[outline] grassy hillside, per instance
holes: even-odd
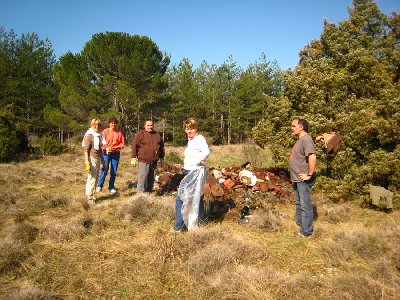
[[[136,178],[136,170],[129,166],[129,148],[123,152],[116,184],[119,194],[111,197],[105,190],[99,194],[99,202],[91,208],[84,203],[85,176],[82,151],[78,147],[61,156],[40,158],[24,162],[0,165],[0,298],[5,299],[400,299],[400,211],[388,214],[360,207],[361,201],[338,204],[329,203],[322,194],[314,195],[319,214],[314,235],[306,239],[297,237],[298,229],[293,220],[293,203],[270,202],[266,197],[264,206],[252,211],[249,223],[241,224],[234,218],[219,222],[209,222],[193,232],[176,234],[172,230],[174,219],[174,196],[136,195],[131,187]],[[247,146],[212,147],[209,166],[239,165],[248,160],[255,160],[261,167],[270,164],[269,152],[257,152]],[[168,147],[167,152],[182,155],[182,148]]]

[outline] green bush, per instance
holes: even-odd
[[[264,162],[266,159],[264,153],[260,147],[252,145],[246,145],[244,146],[243,147],[243,153],[246,161],[250,162],[253,166],[258,168],[262,167]]]
[[[38,139],[38,150],[40,154],[45,155],[56,155],[60,154],[66,150],[66,146],[56,138],[52,136],[48,135],[44,135]]]
[[[173,145],[176,146],[183,146],[187,144],[187,136],[184,131],[180,130],[175,135],[173,141]]]
[[[300,116],[309,121],[309,133],[314,138],[322,133],[334,131],[341,134],[342,139],[339,153],[334,157],[327,157],[324,149],[321,144],[317,144],[317,172],[322,175],[318,180],[316,188],[324,188],[329,198],[336,201],[356,199],[364,193],[363,186],[370,183],[387,188],[394,192],[400,191],[400,147],[399,96],[399,77],[393,65],[398,66],[397,56],[393,52],[396,47],[396,29],[391,25],[395,18],[384,15],[372,0],[353,1],[353,8],[349,9],[350,20],[341,20],[338,25],[326,22],[320,40],[314,40],[300,51],[300,61],[294,71],[288,70],[285,74],[285,85],[283,94],[279,97],[266,97],[266,107],[264,116],[253,129],[253,139],[257,144],[268,147],[271,151],[276,165],[285,167],[292,147],[295,141],[292,136],[290,126],[292,117]],[[381,57],[380,53],[389,53]]]
[[[25,134],[15,129],[15,127],[8,122],[4,120],[0,120],[0,162],[6,162],[15,159],[15,155],[23,151],[27,148],[27,139]]]
[[[166,153],[165,157],[165,161],[172,164],[183,164],[183,160],[182,159],[177,152],[173,151],[169,151],[171,152]]]

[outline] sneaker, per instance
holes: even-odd
[[[97,199],[93,196],[87,196],[87,202],[90,206],[95,204],[96,200]]]
[[[97,192],[95,193],[99,193],[102,189],[102,188],[103,187],[97,186],[95,191]]]
[[[111,195],[114,195],[117,191],[115,189],[111,189],[110,192]]]
[[[309,235],[305,235],[300,232],[299,231],[298,236],[302,238],[307,238],[311,236]]]

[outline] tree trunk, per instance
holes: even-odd
[[[231,122],[229,119],[228,123],[227,134],[227,141],[228,145],[230,145],[231,137]]]
[[[224,118],[222,112],[220,115],[220,130],[221,138],[223,141],[224,133]]]

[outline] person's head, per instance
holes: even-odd
[[[144,128],[146,132],[152,132],[154,129],[154,121],[152,119],[148,119],[145,121]]]
[[[110,128],[110,129],[114,130],[117,129],[119,121],[118,120],[116,117],[110,117],[108,120],[108,124]]]
[[[96,132],[98,132],[100,130],[101,126],[101,121],[98,119],[94,118],[93,120],[92,118],[90,125],[91,123],[91,128]]]
[[[292,126],[292,135],[296,136],[300,136],[301,134],[306,133],[308,132],[308,128],[309,126],[307,121],[306,120],[299,117],[296,117],[292,119],[291,128]]]
[[[187,135],[189,139],[191,139],[197,134],[198,130],[198,125],[197,121],[193,118],[188,118],[184,123],[185,128],[185,132]]]

